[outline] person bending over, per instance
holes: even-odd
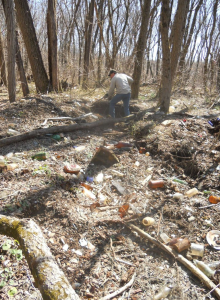
[[[124,115],[127,116],[130,114],[129,108],[129,104],[131,95],[131,86],[129,86],[133,83],[133,79],[125,74],[119,73],[118,74],[116,70],[112,69],[109,73],[108,75],[111,79],[110,90],[109,88],[108,96],[108,100],[110,100],[109,111],[110,114],[112,118],[115,118],[115,105],[122,100],[123,101],[124,111]],[[115,89],[116,89],[116,95],[113,97]]]

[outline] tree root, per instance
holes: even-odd
[[[19,219],[7,216],[0,215],[0,234],[6,235],[14,238],[19,241],[21,247],[26,259],[28,263],[33,276],[37,287],[40,291],[42,295],[43,299],[48,300],[78,300],[80,299],[68,281],[64,274],[60,269],[57,264],[48,246],[40,228],[38,226],[33,220],[29,219]]]

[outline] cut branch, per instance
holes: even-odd
[[[68,281],[63,272],[58,266],[48,246],[40,228],[38,226],[33,220],[19,219],[6,216],[0,214],[0,234],[6,235],[14,238],[18,240],[29,265],[31,271],[36,283],[36,285],[39,289],[42,295],[43,299],[48,300],[56,299],[57,300],[78,300],[80,299]]]

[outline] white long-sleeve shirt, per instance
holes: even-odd
[[[115,88],[116,90],[116,94],[127,94],[131,92],[131,87],[129,86],[133,83],[133,79],[125,74],[120,73],[116,73],[112,79],[111,80],[110,88],[108,94],[108,98],[109,100],[113,97],[114,93]]]

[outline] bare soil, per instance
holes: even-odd
[[[173,286],[166,299],[217,299],[192,273],[167,254],[128,228],[126,220],[163,242],[159,235],[164,232],[171,238],[188,238],[190,242],[205,245],[204,257],[190,257],[185,249],[181,254],[190,259],[197,259],[207,263],[219,260],[219,252],[207,243],[206,236],[210,230],[220,230],[220,205],[212,205],[208,200],[210,194],[220,196],[219,174],[220,166],[220,146],[218,130],[214,131],[208,121],[218,117],[220,105],[215,95],[205,97],[201,90],[187,90],[175,92],[172,96],[170,113],[166,115],[157,113],[157,104],[154,98],[157,87],[147,86],[141,89],[140,100],[131,101],[130,108],[132,115],[144,111],[142,117],[129,122],[117,123],[113,126],[92,127],[92,123],[108,117],[108,102],[101,99],[103,92],[98,90],[83,95],[77,88],[60,94],[34,95],[10,104],[6,92],[3,87],[0,92],[0,140],[9,137],[8,128],[24,133],[36,129],[62,125],[75,124],[73,120],[48,120],[57,117],[78,117],[91,112],[90,115],[77,121],[91,123],[91,129],[60,134],[60,141],[49,135],[39,137],[0,148],[0,155],[4,156],[8,164],[17,162],[17,168],[11,171],[1,167],[0,214],[25,218],[33,218],[41,228],[57,261],[81,299],[100,299],[126,285],[135,273],[134,284],[112,299],[151,299],[165,286]],[[17,290],[13,299],[41,299],[24,258],[19,260],[1,247],[8,240],[12,241],[12,248],[17,249],[16,242],[6,236],[0,236],[0,284],[3,280],[6,284],[0,290],[0,299],[10,299],[9,292],[14,286]],[[91,164],[91,160],[100,146],[114,145],[121,141],[129,143],[133,146],[119,149],[110,147],[120,162],[110,166]],[[63,166],[67,163],[80,165],[81,171],[77,174],[66,173]],[[150,189],[148,185],[149,180],[164,180],[165,188]],[[147,227],[142,224],[143,217],[151,217],[155,219],[155,224]],[[38,152],[46,152],[47,160],[39,161],[31,157]],[[199,193],[189,199],[184,193],[193,188],[197,188]],[[117,117],[123,117],[123,107],[119,104],[116,108]],[[172,196],[178,192],[185,196],[178,200]],[[85,189],[81,183],[87,183],[93,190]],[[130,207],[122,213],[123,209],[119,210],[125,204]],[[183,180],[187,184],[177,183],[175,179]],[[214,281],[217,285],[219,280],[216,276]],[[10,276],[3,275],[9,272]]]

